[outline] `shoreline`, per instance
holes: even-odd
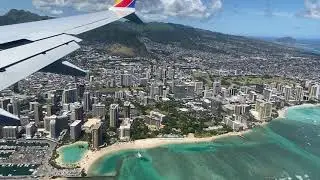
[[[318,107],[320,106],[320,104],[302,104],[300,105],[288,106],[281,109],[277,111],[278,113],[278,117],[275,119],[280,119],[278,118],[282,119],[287,117],[287,113],[289,109],[305,108]]]
[[[202,138],[189,138],[191,137],[183,138],[155,138],[138,140],[131,142],[127,142],[114,144],[101,149],[98,151],[93,151],[89,150],[84,156],[77,164],[83,169],[84,169],[87,174],[90,168],[95,162],[104,157],[120,151],[132,150],[143,149],[150,149],[155,148],[166,145],[175,144],[189,144],[196,143],[211,142],[218,139],[226,137],[239,136],[248,133],[252,131],[252,128],[247,130],[238,132],[231,132],[224,134],[210,137]],[[289,107],[285,107],[279,110],[278,111],[278,117],[275,119],[283,119],[287,117],[287,113],[289,109],[298,108],[304,108],[320,106],[320,104],[304,104],[300,105],[297,105]],[[270,122],[265,122],[262,126],[266,125]]]
[[[138,140],[131,142],[119,143],[111,145],[101,149],[98,151],[91,151],[90,149],[78,164],[87,173],[92,165],[99,159],[117,152],[122,151],[130,150],[145,149],[150,149],[155,148],[166,145],[175,144],[191,144],[196,143],[211,142],[218,139],[227,137],[236,136],[240,136],[245,134],[251,131],[251,129],[249,129],[244,131],[238,132],[231,132],[224,134],[210,137],[202,138],[155,138]]]

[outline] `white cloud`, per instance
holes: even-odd
[[[305,7],[305,11],[301,13],[299,13],[299,15],[305,17],[309,18],[320,19],[320,0],[304,0]]]
[[[59,15],[63,14],[63,11],[62,10],[58,10],[54,9],[49,12],[54,15]]]
[[[210,0],[211,2],[205,4],[204,0],[142,0],[138,0],[136,6],[139,15],[143,16],[146,19],[150,19],[154,20],[165,19],[172,16],[179,17],[207,18],[213,15],[217,12],[222,9],[223,4],[222,0]],[[88,12],[99,11],[107,9],[113,5],[114,0],[33,0],[33,4],[36,8],[46,10],[52,13],[52,9],[56,9],[55,13],[64,8],[72,8],[78,11],[84,12]]]

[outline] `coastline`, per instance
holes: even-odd
[[[247,129],[249,130],[238,132],[232,132],[220,135],[210,137],[202,138],[155,138],[138,140],[131,142],[119,143],[111,145],[101,149],[98,151],[91,151],[90,149],[78,164],[87,173],[92,165],[98,160],[103,157],[117,152],[120,151],[129,150],[146,149],[150,149],[166,145],[173,144],[184,144],[195,143],[210,142],[221,138],[233,136],[240,136],[251,131],[251,129]]]
[[[210,137],[202,138],[195,138],[191,137],[183,138],[157,138],[137,140],[132,142],[119,143],[103,148],[98,151],[93,151],[89,150],[79,162],[78,164],[87,174],[90,168],[95,162],[101,158],[112,154],[121,151],[130,150],[145,149],[149,149],[171,144],[184,144],[195,143],[210,142],[221,138],[233,136],[240,136],[247,133],[252,131],[252,128],[244,131],[238,132],[232,132],[220,135]],[[282,119],[286,118],[289,109],[298,108],[306,108],[320,106],[320,104],[303,104],[289,107],[285,107],[279,110],[278,111],[278,117],[275,119]],[[270,122],[266,122],[261,125],[266,125]]]
[[[279,118],[282,119],[287,117],[287,113],[289,109],[302,108],[318,107],[320,106],[320,104],[300,104],[302,105],[288,106],[283,108],[277,111],[278,113],[278,118],[277,118],[275,119],[279,119]]]

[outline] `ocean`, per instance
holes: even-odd
[[[193,180],[197,179],[204,180],[252,180],[266,179],[309,180],[320,180],[320,108],[315,107],[307,108],[289,108],[287,119],[278,119],[274,120],[266,126],[253,129],[252,132],[245,134],[244,138],[237,136],[219,139],[213,142],[194,144],[183,144],[162,146],[155,149],[122,151],[102,158],[90,167],[89,172],[89,176],[107,176],[112,179],[141,180],[145,179],[152,180]],[[142,154],[142,159],[137,156],[138,152]]]

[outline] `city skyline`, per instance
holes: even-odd
[[[215,0],[211,1],[207,0],[198,0],[188,1],[182,0],[178,1],[174,0],[162,0],[157,2],[149,1],[137,1],[137,6],[138,14],[145,22],[154,21],[169,22],[187,25],[199,28],[230,34],[260,37],[276,37],[291,36],[297,38],[309,39],[316,38],[320,38],[318,32],[320,28],[320,1],[308,0],[285,0],[281,1],[261,0],[257,1],[247,0],[239,2],[232,0]],[[22,2],[17,0],[3,0],[1,3],[0,14],[4,14],[9,10],[14,8],[27,10],[38,14],[61,17],[79,14],[107,9],[113,4],[113,0],[102,0],[82,1],[62,0],[58,1],[54,0],[26,0]]]

